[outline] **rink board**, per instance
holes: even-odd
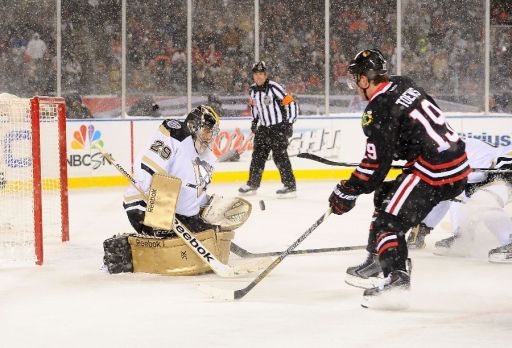
[[[131,118],[131,119],[67,120],[67,151],[69,184],[70,188],[127,185],[127,181],[110,165],[104,160],[95,146],[102,145],[129,171],[133,171],[142,150],[148,147],[147,141],[157,129],[162,119]],[[361,128],[360,116],[354,114],[332,117],[311,117],[299,118],[294,126],[294,134],[290,141],[289,152],[293,168],[298,180],[337,180],[348,177],[353,169],[329,166],[309,160],[301,159],[295,156],[300,152],[308,152],[337,161],[358,163],[364,154],[365,138]],[[221,131],[215,140],[214,153],[219,157],[234,148],[243,152],[238,162],[223,162],[217,164],[215,174],[213,178],[214,182],[243,182],[247,180],[253,145],[250,130],[251,121],[248,117],[221,119]],[[504,146],[512,144],[512,115],[487,116],[477,115],[449,115],[450,125],[463,137],[478,138],[494,144]],[[279,174],[273,161],[269,160],[262,180],[279,180]]]

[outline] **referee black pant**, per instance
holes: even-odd
[[[250,173],[248,185],[259,188],[266,161],[271,151],[273,155],[273,159],[280,173],[282,183],[287,187],[296,188],[296,183],[287,151],[288,145],[288,139],[285,134],[283,124],[278,124],[269,127],[259,126],[256,132],[254,140],[254,146],[250,168]]]

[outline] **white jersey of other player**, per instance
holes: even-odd
[[[506,154],[512,151],[512,145],[501,147],[496,147],[480,140],[470,138],[465,140],[466,146],[466,151],[471,168],[493,168],[494,162],[497,158]],[[442,220],[446,213],[450,210],[452,217],[452,231],[455,235],[459,225],[458,222],[460,219],[459,205],[452,201],[443,201],[438,204],[427,216],[423,221],[428,227],[433,228]],[[468,184],[480,183],[486,180],[488,175],[486,172],[474,171],[468,177]],[[463,192],[457,199],[464,201],[468,199]]]
[[[466,151],[471,168],[491,168],[498,157],[503,156],[512,151],[512,145],[499,147],[494,146],[486,142],[476,139],[470,138],[464,140],[466,144]],[[468,176],[468,183],[477,183],[482,182],[487,179],[487,173],[483,172],[475,171]]]
[[[206,203],[206,188],[210,184],[216,159],[210,148],[200,153],[196,151],[193,138],[184,122],[176,120],[165,120],[160,126],[157,132],[146,146],[141,159],[137,164],[135,172],[135,179],[147,194],[151,184],[152,174],[157,173],[166,174],[180,178],[182,183],[175,213],[186,216],[192,216],[198,214],[201,206]],[[142,196],[132,184],[124,196],[124,205],[126,212],[133,209],[146,210],[146,202]]]

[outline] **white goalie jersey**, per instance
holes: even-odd
[[[210,184],[216,159],[215,155],[208,149],[200,154],[196,151],[193,139],[184,122],[176,120],[165,120],[145,148],[140,161],[136,164],[135,173],[135,179],[142,189],[147,193],[150,187],[153,173],[160,173],[180,178],[182,183],[175,213],[186,216],[192,216],[198,214],[201,206],[205,204],[207,199],[206,188]],[[124,196],[123,206],[127,212],[134,209],[146,211],[146,202],[143,196],[132,184]]]
[[[497,147],[483,141],[469,138],[465,140],[466,146],[466,151],[471,168],[500,168],[505,164],[510,162],[509,157],[502,157],[512,155],[512,145]],[[460,210],[462,202],[466,202],[470,199],[465,192],[457,197],[460,202],[457,203],[450,200],[441,202],[433,209],[423,221],[428,227],[435,227],[450,209],[452,217],[452,232],[456,231],[460,224],[460,221],[468,218],[461,216]],[[485,183],[489,175],[486,171],[474,171],[468,177],[468,184],[472,184]],[[506,192],[507,190],[500,189],[500,191]],[[505,201],[512,197],[508,197]]]

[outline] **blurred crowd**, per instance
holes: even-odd
[[[483,106],[484,56],[484,14],[482,0],[441,1],[402,0],[402,74],[411,76],[433,94],[446,100]],[[250,82],[249,68],[254,58],[254,0],[193,0],[192,57],[193,95],[245,95]],[[187,23],[186,2],[178,0],[153,0],[149,2],[128,1],[127,16],[127,85],[129,94],[145,96],[165,95],[176,96],[186,95],[187,58],[186,53]],[[119,95],[121,87],[121,0],[62,0],[62,90],[64,94],[83,95]],[[285,0],[260,0],[260,58],[266,60],[273,78],[285,84],[290,92],[297,94],[324,94],[324,74],[324,2],[294,1],[292,6]],[[56,24],[54,0],[25,0],[6,8],[0,28],[0,90],[19,95],[54,94],[56,89]],[[390,72],[396,72],[396,0],[331,0],[330,19],[330,94],[350,93],[346,89],[348,61],[360,50],[367,47],[379,47],[388,58]],[[491,105],[494,111],[511,111],[509,92],[512,86],[512,2],[505,0],[491,0]],[[464,8],[464,16],[460,16],[460,8]]]
[[[484,13],[481,0],[464,0],[456,2],[442,2],[441,6],[437,2],[423,1],[411,1],[404,9],[403,40],[403,73],[416,79],[437,95],[454,102],[473,105],[483,104],[483,87],[485,78],[484,57],[485,30]],[[511,18],[505,18],[504,14],[512,13],[512,4],[508,1],[492,1],[493,6],[491,16],[491,59],[490,90],[501,99],[499,105],[495,105],[494,111],[501,111],[497,108],[508,108],[507,103],[501,102],[512,86],[512,72],[510,62],[512,47]],[[464,15],[461,16],[460,8],[464,8]]]

